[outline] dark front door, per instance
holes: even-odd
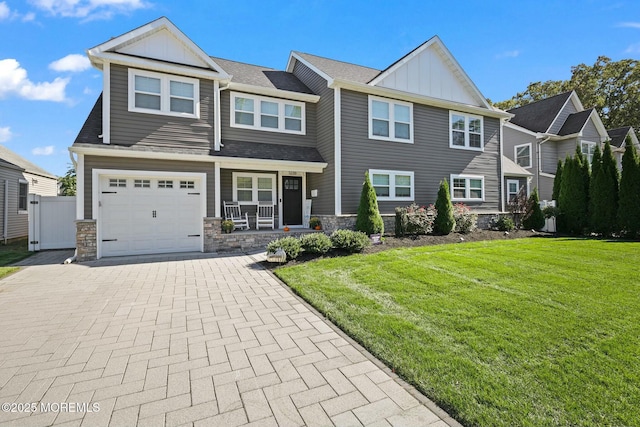
[[[302,177],[284,176],[282,184],[283,192],[282,197],[283,221],[283,225],[302,225]]]

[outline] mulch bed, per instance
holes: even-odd
[[[396,238],[395,236],[384,236],[384,240],[382,244],[372,245],[366,248],[362,253],[368,254],[396,248],[425,246],[455,243],[461,243],[477,241],[496,240],[505,240],[523,238],[549,236],[553,234],[537,232],[526,230],[518,230],[506,233],[505,232],[490,230],[477,230],[468,234],[450,233],[452,234],[442,236],[426,235]],[[298,258],[283,264],[271,263],[265,261],[261,263],[266,269],[273,270],[282,266],[288,266],[295,265],[323,258],[331,258],[350,255],[350,253],[335,250],[325,255],[311,254],[302,252]]]

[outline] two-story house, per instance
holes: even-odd
[[[321,217],[325,230],[353,226],[365,172],[369,175],[375,188],[382,214],[391,216],[396,206],[434,203],[441,179],[449,180],[453,202],[466,202],[475,212],[491,214],[503,211],[502,124],[511,114],[492,108],[438,37],[432,38],[387,68],[379,70],[293,51],[284,71],[209,56],[164,17],[88,50],[91,63],[103,72],[103,91],[70,150],[76,157],[78,174],[77,237],[79,258],[182,251],[215,251],[224,202],[236,202],[251,215],[259,201],[274,203],[277,227],[303,227],[303,210],[307,200],[312,201],[312,215]]]
[[[618,165],[620,171],[622,168],[622,157],[624,154],[626,147],[626,141],[628,137],[634,146],[635,146],[636,150],[640,150],[640,142],[632,126],[626,126],[607,130],[608,135],[612,150]]]
[[[554,96],[516,108],[507,111],[514,115],[505,125],[503,143],[504,154],[520,167],[531,173],[530,177],[512,177],[506,172],[506,200],[510,200],[526,185],[528,194],[532,188],[537,186],[541,200],[551,200],[554,180],[558,160],[564,160],[567,155],[573,155],[578,145],[587,159],[591,162],[596,145],[608,140],[609,136],[595,108],[585,109],[575,92],[571,91]]]

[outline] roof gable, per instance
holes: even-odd
[[[626,126],[620,128],[612,129],[607,131],[610,141],[610,145],[620,148],[625,148],[625,141],[627,136],[630,136],[634,145],[639,146],[639,141],[632,126]]]
[[[170,21],[164,16],[141,27],[119,36],[88,50],[88,54],[94,65],[100,66],[101,59],[113,59],[112,54],[117,54],[131,57],[147,59],[169,63],[195,67],[215,72],[220,78],[227,79],[228,75],[222,68]],[[126,61],[126,57],[120,59]]]
[[[239,62],[221,58],[211,57],[214,61],[222,66],[231,76],[233,82],[273,89],[309,94],[314,93],[292,73],[285,71],[281,71],[266,67]]]
[[[469,77],[442,42],[438,36],[435,36],[393,64],[370,81],[370,85],[378,86],[461,103],[492,109],[489,104]]]
[[[525,128],[534,132],[546,133],[556,119],[571,96],[574,92],[565,92],[551,97],[516,108],[507,111],[515,115],[510,121],[517,125]]]
[[[287,65],[287,71],[292,73],[296,60],[300,61],[306,65],[311,67],[320,75],[327,80],[336,79],[342,79],[352,81],[359,83],[367,83],[380,74],[380,70],[375,69],[350,63],[331,59],[301,52],[292,51]]]
[[[566,119],[560,130],[558,131],[558,135],[563,136],[573,134],[580,133],[585,126],[594,109],[593,108],[575,113],[569,115]]]
[[[56,176],[52,174],[40,167],[36,165],[9,149],[2,145],[0,145],[0,159],[6,163],[9,163],[23,169],[25,172],[34,174],[49,178],[56,179]]]

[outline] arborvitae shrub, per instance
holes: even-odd
[[[453,210],[449,188],[447,181],[443,179],[440,184],[435,207],[437,212],[434,224],[434,233],[445,235],[450,233],[454,230],[456,225]]]
[[[361,194],[360,203],[358,208],[356,224],[356,230],[364,232],[368,235],[375,234],[382,234],[384,231],[384,224],[381,216],[379,212],[375,190],[369,178],[369,173],[365,171],[365,179]]]
[[[542,211],[540,207],[539,200],[538,191],[535,187],[528,200],[525,218],[523,220],[523,228],[526,229],[541,230],[545,225],[545,219]]]

